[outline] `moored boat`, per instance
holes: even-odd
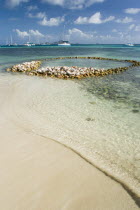
[[[134,46],[135,45],[131,43],[128,43],[124,45],[130,46]]]
[[[24,44],[24,46],[28,46],[28,47],[32,46],[36,46],[34,45],[36,44],[28,42]]]
[[[58,42],[58,46],[71,46],[71,44],[67,41],[63,41],[59,43]]]

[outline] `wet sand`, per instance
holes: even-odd
[[[18,109],[18,106],[13,107],[11,95],[14,90],[14,82],[12,85],[13,89],[11,91],[11,83],[5,80],[5,83],[0,86],[0,107],[1,111],[0,122],[0,209],[7,210],[85,210],[137,210],[139,209],[130,195],[124,189],[121,185],[110,178],[87,162],[81,157],[71,150],[61,144],[56,142],[52,139],[42,137],[32,132],[28,127],[29,126],[24,127],[22,122],[19,127],[19,120],[25,120],[20,118],[20,115],[18,116],[18,112],[14,112],[14,108]],[[18,122],[14,119],[19,118]],[[12,116],[17,114],[15,118]]]
[[[134,201],[121,185],[114,181],[80,157],[74,152],[60,144],[53,141],[53,140],[34,135],[27,130],[19,128],[14,122],[10,122],[10,118],[3,114],[1,115],[0,126],[0,209],[7,210],[58,210],[62,209],[71,210],[119,210],[135,210],[139,209]]]
[[[34,136],[26,131],[24,132],[11,125],[8,125],[8,131],[2,127],[0,129],[0,200],[0,209],[9,210],[52,210],[67,209],[76,210],[81,209],[86,210],[95,209],[114,210],[123,209],[132,210],[138,209],[135,203],[126,191],[120,185],[103,174],[72,151],[61,145],[52,141],[52,140],[37,136]]]

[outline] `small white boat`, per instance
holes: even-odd
[[[28,47],[32,46],[36,46],[34,45],[36,44],[28,42],[24,44],[24,46],[28,46]]]
[[[128,43],[124,45],[130,46],[134,46],[135,45],[131,43]]]
[[[58,46],[71,46],[71,44],[67,41],[63,41],[59,43],[58,42]]]

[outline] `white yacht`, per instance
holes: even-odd
[[[67,41],[60,41],[62,42],[58,43],[58,46],[71,46],[71,44]]]
[[[134,46],[135,45],[131,43],[128,43],[124,45],[130,46]]]
[[[28,47],[32,46],[36,46],[34,45],[36,44],[28,42],[24,44],[24,46],[28,46]]]

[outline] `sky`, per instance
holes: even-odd
[[[22,44],[28,41],[36,43],[53,42],[63,39],[70,41],[71,43],[92,44],[98,43],[103,44],[136,43],[140,43],[140,0],[0,0],[0,44],[4,44],[15,43]]]

